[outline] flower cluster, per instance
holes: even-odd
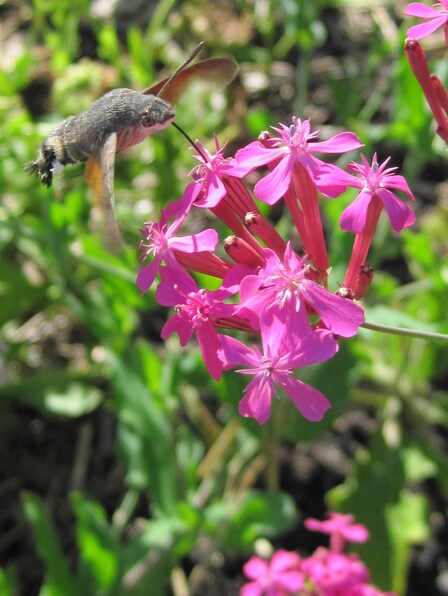
[[[437,124],[437,134],[448,144],[448,93],[437,75],[430,73],[424,50],[418,41],[442,27],[444,27],[445,43],[448,48],[448,0],[442,0],[431,7],[418,2],[409,4],[403,14],[423,19],[425,22],[410,27],[407,32],[408,36],[405,43],[405,50],[408,61],[417,80],[422,89]]]
[[[363,156],[361,164],[353,163],[346,172],[321,160],[316,154],[352,151],[361,147],[358,137],[352,132],[342,132],[325,141],[317,141],[309,121],[294,117],[290,126],[282,124],[271,133],[263,132],[256,141],[238,151],[234,158],[226,157],[216,138],[214,154],[196,142],[198,164],[191,172],[192,182],[187,185],[183,197],[168,206],[158,220],[145,223],[141,245],[144,259],[151,257],[138,274],[137,283],[142,292],[147,291],[159,274],[161,280],[155,293],[159,304],[174,308],[174,314],[162,328],[162,338],[177,332],[182,347],[195,335],[210,375],[217,381],[224,370],[236,367],[239,373],[252,376],[239,407],[241,415],[254,418],[263,425],[269,418],[272,399],[283,389],[304,417],[319,422],[330,405],[325,396],[296,377],[296,371],[302,367],[322,362],[334,356],[340,339],[354,336],[364,321],[363,309],[355,301],[363,296],[372,279],[373,272],[365,263],[375,227],[383,207],[396,232],[412,224],[415,218],[409,206],[394,194],[398,189],[414,200],[404,179],[374,157],[371,166]],[[318,192],[333,199],[350,186],[359,189],[358,198],[343,212],[340,223],[343,229],[355,235],[354,248],[343,284],[335,294],[328,289],[329,263],[318,200]],[[222,253],[217,254],[218,234],[213,228],[181,237],[178,232],[193,209],[208,209],[232,231],[224,241]],[[257,200],[272,205],[282,200],[290,213],[300,239],[295,245],[281,236],[257,206]],[[191,272],[198,272],[221,280],[219,288],[211,290],[199,287]],[[223,330],[247,332],[260,339],[262,345],[247,345]],[[268,171],[249,192],[249,181],[258,167]]]
[[[345,541],[364,543],[370,536],[364,525],[353,523],[353,516],[331,513],[328,520],[306,519],[305,526],[308,530],[321,532],[330,535],[330,548],[319,547],[310,557],[303,558],[294,552],[279,550],[274,553],[270,561],[254,556],[243,567],[244,574],[250,581],[241,588],[241,596],[309,596],[315,594],[323,596],[393,596],[393,593],[384,593],[369,584],[369,572],[357,555],[343,553]]]

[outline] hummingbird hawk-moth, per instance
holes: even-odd
[[[25,165],[26,170],[36,174],[44,185],[51,186],[54,173],[59,167],[80,162],[86,162],[86,173],[89,184],[103,211],[108,246],[114,247],[121,245],[121,237],[115,217],[114,184],[114,173],[115,155],[125,149],[137,144],[150,135],[169,126],[173,121],[176,115],[173,105],[189,83],[195,79],[218,80],[228,83],[235,77],[238,67],[233,60],[226,58],[211,58],[188,66],[203,46],[201,42],[173,75],[140,92],[125,88],[117,88],[107,93],[97,100],[85,111],[64,120],[53,129],[43,141],[36,160]]]

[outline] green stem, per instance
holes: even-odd
[[[420,331],[398,327],[391,326],[371,323],[366,322],[361,326],[367,329],[378,331],[385,333],[415,337],[415,338],[428,339],[448,340],[448,335],[439,333]]]

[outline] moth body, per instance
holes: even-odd
[[[27,165],[27,169],[35,173],[46,186],[51,186],[53,172],[58,163],[63,165],[86,161],[90,156],[99,153],[112,133],[118,134],[117,152],[138,143],[153,132],[167,127],[175,118],[175,111],[169,103],[153,95],[147,95],[127,88],[118,88],[107,93],[96,101],[85,111],[68,118],[55,127],[43,141],[37,159]]]

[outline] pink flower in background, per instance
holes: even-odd
[[[359,596],[363,593],[360,590],[365,586],[369,579],[369,574],[367,569],[356,555],[341,554],[332,552],[324,548],[318,548],[313,555],[304,560],[301,567],[306,576],[309,578],[316,589],[316,593],[328,596]]]
[[[432,6],[442,7],[442,11],[419,2],[411,3],[408,5],[404,13],[407,16],[413,16],[427,20],[427,22],[410,27],[407,32],[408,36],[417,40],[429,35],[441,27],[448,25],[448,0],[442,0]]]
[[[283,389],[304,417],[313,421],[321,420],[324,414],[330,407],[328,400],[317,390],[297,379],[292,374],[294,369],[324,361],[334,355],[338,348],[332,334],[324,330],[309,331],[307,335],[300,336],[297,330],[288,326],[276,316],[264,319],[261,334],[263,353],[256,346],[250,348],[234,338],[222,335],[220,355],[226,369],[241,365],[248,367],[235,371],[241,374],[254,375],[244,392],[244,396],[239,405],[239,411],[242,416],[255,418],[261,425],[269,419],[272,398],[277,395],[277,388]]]
[[[354,524],[354,515],[330,512],[328,515],[329,519],[321,521],[313,518],[308,518],[304,523],[305,527],[311,531],[321,532],[330,535],[330,549],[334,552],[341,553],[344,549],[346,541],[362,543],[366,542],[369,537],[369,533],[366,527],[362,524]]]
[[[317,153],[343,153],[363,146],[354,133],[348,132],[339,133],[327,140],[319,142],[314,140],[319,131],[310,132],[310,121],[292,117],[293,124],[289,127],[280,123],[280,128],[272,127],[281,137],[271,137],[269,148],[259,141],[255,141],[237,152],[235,156],[235,168],[233,174],[243,176],[250,171],[260,166],[275,163],[272,171],[255,185],[254,192],[256,197],[271,205],[278,201],[287,191],[290,186],[295,163],[300,162],[313,179],[318,168],[323,162],[312,154]]]
[[[386,159],[382,164],[378,164],[375,153],[370,166],[364,155],[361,156],[362,164],[353,162],[346,168],[358,175],[354,176],[335,167],[329,168],[325,165],[321,167],[317,184],[319,189],[329,196],[337,196],[343,192],[349,187],[360,189],[360,193],[350,206],[345,209],[340,220],[341,229],[358,234],[366,227],[369,205],[375,198],[380,201],[387,212],[394,230],[398,232],[411,225],[415,222],[415,215],[410,207],[388,189],[398,190],[404,192],[412,202],[414,198],[403,176],[394,174],[396,167],[386,168],[390,158]]]
[[[241,596],[287,596],[298,592],[303,586],[303,575],[300,569],[300,558],[296,553],[283,550],[278,550],[273,555],[269,562],[265,560],[255,556],[245,563],[243,569],[244,573],[248,579],[253,580],[244,585],[240,591]]]
[[[245,575],[253,581],[243,586],[240,592],[241,596],[284,596],[292,594],[299,596],[397,596],[391,592],[383,592],[368,583],[370,579],[368,569],[356,554],[348,554],[319,547],[307,558],[300,557],[293,552],[279,550],[273,556],[270,563],[258,557],[252,557],[243,567]],[[358,542],[365,542],[370,535],[363,525],[353,523],[353,516],[330,513],[328,520],[321,522],[314,519],[305,519],[305,527],[312,530],[323,531],[333,536],[337,533],[344,534],[346,539]]]

